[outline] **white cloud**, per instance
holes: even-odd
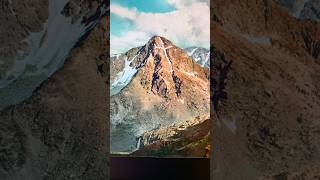
[[[111,34],[110,38],[111,50],[111,54],[115,54],[124,52],[132,48],[144,45],[148,39],[149,37],[145,32],[133,30],[134,31],[130,31],[119,37]]]
[[[207,3],[209,6],[210,0],[167,0],[168,3],[173,5],[177,7],[176,8],[180,9],[181,8],[188,6],[189,6],[194,3],[203,2]]]
[[[192,0],[195,2],[190,1],[190,4],[184,4],[188,1],[168,0],[171,3],[183,3],[176,6],[177,10],[165,13],[152,13],[136,12],[136,15],[134,19],[135,28],[119,36],[111,35],[111,49],[112,53],[117,53],[124,52],[131,48],[143,45],[154,35],[160,35],[170,40],[178,46],[183,47],[197,46],[202,47],[209,48],[210,40],[210,8],[208,4],[209,3]],[[111,6],[111,13],[113,10]]]
[[[113,13],[121,17],[126,18],[133,20],[137,17],[138,13],[137,9],[135,8],[129,9],[125,7],[119,6],[121,5],[112,4],[110,5],[111,13]]]
[[[168,3],[173,5],[177,7],[178,8],[186,6],[192,3],[192,1],[195,1],[193,0],[167,0]]]

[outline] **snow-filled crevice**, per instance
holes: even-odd
[[[210,57],[210,53],[211,52],[207,53],[205,60],[202,64],[202,68],[203,67],[208,63]]]
[[[173,46],[164,47],[164,44],[161,38],[160,39],[160,48],[159,46],[155,46],[155,48],[162,49],[164,52],[166,58],[170,66],[170,72],[172,73],[173,72],[173,68],[172,63],[167,54],[167,49],[169,49],[173,47]]]

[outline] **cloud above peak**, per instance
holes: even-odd
[[[131,9],[124,7],[121,6],[116,4],[111,4],[110,6],[111,12],[121,17],[130,19],[131,20],[137,19],[136,18],[138,14],[138,12],[136,8],[131,8]]]
[[[120,35],[116,35],[111,32],[111,52],[112,54],[125,52],[131,48],[144,45],[152,36],[157,35],[165,37],[173,42],[177,45],[183,48],[193,46],[209,48],[210,42],[210,12],[209,1],[205,0],[167,0],[169,3],[174,5],[176,9],[172,11],[163,13],[140,12],[135,8],[124,7],[117,4],[111,4],[111,14],[115,14],[123,18],[130,19],[135,25],[129,29],[120,29],[125,32]],[[115,23],[120,23],[111,21],[111,26]]]

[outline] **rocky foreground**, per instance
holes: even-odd
[[[213,119],[214,123],[212,142],[213,150],[211,172],[214,179],[318,179],[320,174],[320,93],[320,67],[319,63],[320,41],[320,24],[315,20],[308,20],[292,16],[282,4],[272,0],[263,0],[259,1],[251,0],[246,1],[238,0],[219,0],[211,2],[213,25],[211,29],[213,58],[211,62],[211,84],[214,91],[211,93],[214,113],[218,117]]]
[[[143,133],[139,140],[139,149],[131,154],[133,156],[140,156],[163,157],[206,157],[206,154],[210,145],[210,141],[211,137],[210,133],[212,125],[208,114],[203,116],[198,116],[194,118],[184,122],[174,124],[168,127],[164,127]]]
[[[85,38],[81,39],[75,48],[70,52],[69,57],[61,69],[56,72],[39,87],[33,93],[31,97],[19,104],[8,107],[0,112],[0,179],[30,179],[34,180],[47,179],[108,179],[108,155],[109,150],[108,145],[108,134],[109,125],[106,119],[108,115],[107,100],[108,93],[107,82],[108,77],[107,58],[109,53],[108,42],[108,30],[109,22],[108,17],[103,17],[91,32]]]

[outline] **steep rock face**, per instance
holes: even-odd
[[[111,97],[111,121],[115,127],[121,124],[126,124],[133,127],[129,128],[135,131],[128,135],[132,136],[131,144],[136,144],[135,136],[141,135],[143,132],[159,126],[165,126],[178,120],[180,120],[204,113],[209,111],[209,69],[202,67],[198,64],[181,49],[177,47],[163,37],[155,36],[149,40],[147,44],[139,49],[128,51],[131,52],[136,51],[136,53],[127,53],[126,72],[134,72],[130,74],[119,73],[117,78],[111,85],[117,88],[116,84],[126,85],[118,89],[118,93]],[[111,138],[115,142],[120,142],[115,138]],[[118,143],[115,147],[122,143]]]
[[[108,50],[107,46],[108,42],[108,33],[107,25],[110,23],[104,17],[90,34],[74,48],[64,66],[47,80],[33,93],[31,97],[20,104],[8,107],[0,112],[0,175],[1,179],[108,179],[107,167],[108,139],[108,123],[106,119],[108,113],[107,108],[107,99],[108,89],[105,83],[108,77],[106,71]]]
[[[314,21],[305,21],[293,17],[275,1],[258,1],[222,0],[212,2],[213,13],[212,18],[214,23],[211,30],[213,47],[211,72],[212,86],[213,117],[214,122],[212,147],[213,151],[212,166],[212,175],[214,179],[256,179],[260,177],[273,176],[284,174],[292,174],[298,169],[306,169],[310,167],[319,167],[320,153],[319,139],[320,135],[318,131],[320,127],[319,121],[320,115],[319,111],[320,105],[319,87],[320,70],[317,44],[320,38],[320,25]],[[312,170],[313,174],[317,174],[320,170],[317,168]]]

